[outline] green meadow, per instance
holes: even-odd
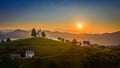
[[[45,38],[28,38],[30,39],[25,39],[17,40],[0,44],[0,60],[1,60],[0,64],[0,68],[120,68],[120,52],[119,50],[115,50],[104,47],[99,47],[101,46],[96,47],[92,47],[88,48],[89,47],[83,47],[76,45],[71,45],[71,43],[66,43],[61,41],[57,41]],[[35,54],[34,58],[29,59],[21,58],[17,58],[13,60],[9,57],[9,54],[13,53],[17,53],[24,54],[25,50],[29,50],[27,49],[36,51],[35,52]]]

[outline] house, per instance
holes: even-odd
[[[10,54],[11,59],[21,58],[21,54]]]
[[[86,47],[90,47],[91,45],[92,44],[88,41],[83,41],[83,46]]]
[[[82,44],[80,40],[79,42],[78,40],[77,45],[81,46]]]
[[[35,56],[35,52],[32,50],[26,50],[25,53],[25,58],[33,58]]]

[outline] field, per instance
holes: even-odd
[[[1,60],[0,64],[0,68],[120,68],[120,51],[118,50],[114,50],[104,47],[90,47],[90,48],[78,46],[76,45],[71,45],[70,43],[60,42],[62,41],[57,41],[45,38],[29,38],[31,39],[26,39],[18,40],[1,44],[0,45],[0,60]],[[29,50],[27,49],[36,51],[35,52],[35,57],[30,59],[19,58],[13,59],[15,60],[10,59],[9,54],[14,53],[19,53],[24,54],[25,50]]]

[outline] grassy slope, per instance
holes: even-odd
[[[45,64],[47,64],[48,60],[49,62],[51,58],[52,60],[52,58],[65,53],[67,50],[68,44],[62,42],[49,39],[45,38],[32,38],[28,39],[18,40],[2,44],[0,44],[0,49],[1,55],[0,55],[1,57],[10,53],[19,53],[23,52],[28,49],[34,50],[36,54],[37,57],[40,58],[45,61]],[[26,68],[28,68],[32,67],[31,64],[34,60],[30,60],[26,61],[28,60],[19,61],[22,63],[26,65],[23,65],[28,67]],[[11,66],[11,68],[14,67],[10,65],[10,66],[8,65],[8,68]],[[6,48],[9,46],[9,49]],[[3,67],[4,68],[4,64],[2,65]],[[24,63],[28,63],[28,64],[27,64]],[[29,64],[30,64],[30,65],[27,65]]]
[[[2,44],[1,43],[1,48],[5,48],[9,46],[10,46],[10,49],[16,49],[14,51],[10,50],[12,52],[19,52],[23,50],[29,49],[34,50],[38,53],[36,54],[46,54],[47,52],[51,54],[52,53],[58,52],[62,52],[62,49],[63,51],[68,44],[62,42],[49,39],[45,38],[32,38],[28,39],[18,40],[6,43]],[[55,53],[58,54],[60,53]]]
[[[30,38],[28,39],[18,40],[7,43],[3,44],[6,45],[10,45],[15,46],[13,45],[18,46],[18,45],[23,46],[21,45],[25,46],[28,45],[26,46],[31,45],[35,45],[35,46],[39,45],[37,46],[48,45],[63,45],[64,43],[57,41],[45,38]]]
[[[88,63],[96,63],[98,61],[99,64],[98,63],[97,67],[93,66],[93,65],[91,66],[93,68],[98,68],[99,65],[100,64],[101,64],[100,67],[104,66],[104,63],[103,62],[109,63],[110,61],[112,62],[111,58],[115,58],[119,57],[115,55],[117,55],[117,52],[115,52],[107,48],[103,49],[99,48],[86,48],[78,46],[72,46],[69,44],[62,42],[49,39],[45,38],[29,38],[31,39],[26,39],[13,41],[8,43],[1,44],[0,46],[1,50],[6,51],[6,47],[9,46],[10,46],[8,53],[12,52],[13,53],[17,53],[25,51],[26,49],[30,49],[35,51],[36,52],[36,56],[40,59],[42,63],[39,63],[37,60],[38,66],[38,67],[41,66],[39,67],[48,68],[45,66],[49,66],[50,67],[49,63],[52,61],[54,61],[54,63],[50,65],[54,66],[58,65],[58,67],[62,68],[66,66],[66,68],[82,68],[83,65],[83,68],[84,68],[84,64],[86,66],[86,65],[91,65]],[[24,65],[25,68],[36,68],[37,65],[33,63],[32,62],[34,60],[28,60],[30,61],[23,60],[26,62],[20,61],[19,62],[23,63],[21,64],[27,63],[29,64],[27,64]],[[89,66],[87,67],[85,68],[89,68],[90,66]],[[103,60],[105,61],[100,61]],[[29,62],[30,62],[32,63],[28,63]],[[108,65],[107,68],[109,65],[108,63]],[[117,60],[116,58],[115,60]],[[105,65],[107,65],[106,63]]]

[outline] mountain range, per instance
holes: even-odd
[[[78,39],[76,40],[78,41],[82,41],[87,40],[91,42],[93,44],[98,44],[107,46],[110,45],[108,46],[120,45],[120,31],[118,31],[111,33],[96,34],[75,34],[62,32],[56,31],[52,32],[54,31],[45,30],[44,32],[46,33],[47,37],[53,39],[58,39],[56,38],[61,37],[65,39],[66,40]],[[21,39],[30,38],[31,36],[31,31],[25,30],[15,29],[17,30],[9,31],[0,31],[0,40],[8,38],[15,39]]]

